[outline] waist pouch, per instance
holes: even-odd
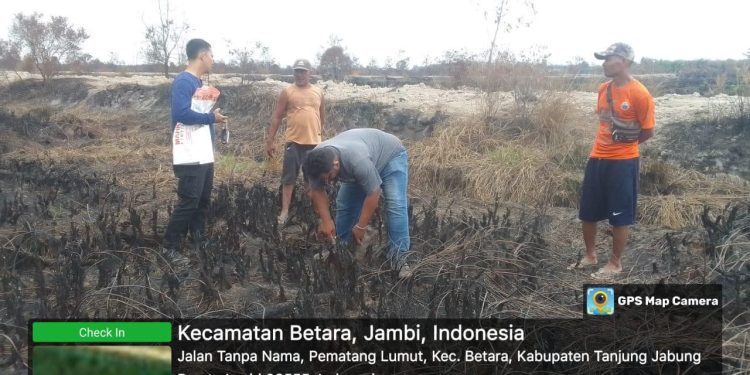
[[[641,126],[639,122],[635,121],[624,121],[620,120],[613,116],[612,119],[612,123],[613,129],[612,134],[612,138],[615,143],[632,143],[637,142],[640,136]]]
[[[612,129],[612,138],[614,143],[633,143],[638,142],[639,136],[640,138],[641,125],[638,121],[625,121],[618,119],[615,113],[612,96],[612,82],[610,82],[607,87],[607,91],[606,96],[608,104],[610,108]]]

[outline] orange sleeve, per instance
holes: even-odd
[[[637,117],[642,129],[652,129],[655,124],[655,107],[653,98],[649,92],[644,88],[638,91],[636,101],[636,105],[635,109]]]

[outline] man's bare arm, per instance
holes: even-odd
[[[335,225],[331,216],[329,208],[329,201],[327,193],[324,189],[319,190],[311,189],[310,196],[313,206],[321,221],[318,230],[318,234],[325,236],[328,239],[335,238]]]
[[[286,110],[287,102],[286,90],[282,90],[278,98],[274,112],[271,119],[271,123],[267,134],[266,147],[266,151],[270,157],[273,153],[273,147],[276,135],[279,127],[284,116]]]
[[[317,213],[321,220],[325,221],[328,220],[332,220],[329,209],[330,205],[327,193],[324,189],[319,190],[317,189],[311,189],[310,194],[315,212]]]
[[[321,131],[322,133],[324,128],[325,122],[325,101],[324,96],[321,95],[321,102],[319,110],[320,115],[320,119]]]
[[[652,138],[654,133],[653,128],[649,128],[651,129],[642,129],[640,133],[638,143],[641,144],[645,142],[649,139]]]
[[[357,225],[361,227],[366,227],[369,223],[374,212],[377,208],[379,203],[380,194],[380,190],[376,191],[368,194],[367,195],[364,201],[362,211],[358,220]]]

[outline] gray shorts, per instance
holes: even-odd
[[[283,185],[293,185],[295,184],[301,168],[306,158],[308,152],[313,149],[316,145],[301,145],[290,142],[285,145],[281,181]]]

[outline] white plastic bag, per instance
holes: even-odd
[[[194,125],[186,125],[178,122],[175,127],[172,138],[173,162],[174,165],[186,164],[205,164],[214,162],[213,143],[212,145],[210,126],[209,124]],[[203,113],[209,113],[216,102],[220,94],[219,90],[213,87],[207,86],[203,86],[194,93],[191,104],[191,109],[196,112]]]

